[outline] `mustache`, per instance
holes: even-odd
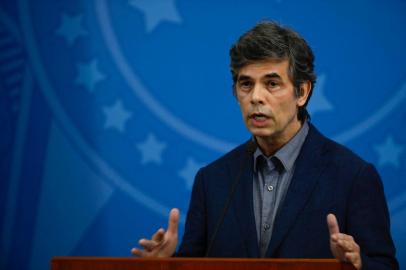
[[[254,115],[263,115],[267,117],[273,117],[274,115],[272,111],[270,109],[258,106],[253,106],[249,108],[248,112],[248,116],[250,117]]]

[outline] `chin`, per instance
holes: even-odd
[[[253,136],[258,137],[272,137],[274,133],[275,132],[271,132],[273,131],[257,128],[252,128],[248,130],[250,131],[250,132]]]

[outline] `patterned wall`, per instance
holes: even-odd
[[[139,238],[151,235],[159,226],[166,226],[168,210],[173,207],[181,208],[183,225],[194,175],[198,169],[250,137],[242,123],[238,106],[231,92],[231,79],[228,67],[228,50],[237,37],[263,18],[276,20],[297,30],[308,40],[315,52],[318,80],[310,105],[312,120],[324,134],[346,145],[377,167],[383,179],[390,210],[393,234],[402,268],[406,265],[406,211],[406,2],[400,0],[310,1],[290,0],[245,1],[125,0],[55,1],[1,0],[0,8],[0,269],[47,269],[51,255],[70,255],[128,256]]]

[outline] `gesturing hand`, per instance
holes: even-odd
[[[132,254],[137,255],[141,257],[170,257],[175,253],[178,237],[179,210],[175,208],[170,211],[167,231],[161,228],[154,234],[150,240],[146,239],[140,239],[139,243],[144,249],[133,248],[131,251]]]
[[[343,261],[352,263],[357,270],[361,269],[362,264],[360,252],[360,248],[351,235],[340,233],[338,223],[336,217],[332,214],[327,214],[327,222],[329,230],[330,236],[330,246],[332,253],[337,260]]]

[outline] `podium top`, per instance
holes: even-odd
[[[216,270],[243,270],[289,270],[352,270],[356,269],[350,264],[342,263],[334,259],[259,259],[237,258],[147,258],[125,257],[54,257],[51,261],[51,270],[80,270],[84,269],[101,270],[137,270],[141,269],[145,270],[154,269],[177,270],[201,270],[205,269]]]

